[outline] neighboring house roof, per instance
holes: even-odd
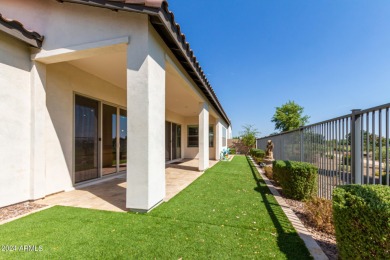
[[[186,70],[190,76],[215,108],[229,125],[232,125],[229,119],[204,73],[188,43],[185,36],[181,31],[180,26],[175,22],[174,15],[168,8],[168,3],[164,0],[83,0],[58,0],[56,1],[80,4],[104,8],[119,11],[117,10],[141,13],[149,15],[151,23],[181,64]]]
[[[32,31],[27,30],[24,26],[23,24],[18,21],[14,20],[10,20],[2,16],[1,12],[0,15],[0,31],[2,31],[32,46],[39,48],[43,45],[42,44],[44,37],[39,34],[39,33]]]

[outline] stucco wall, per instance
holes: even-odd
[[[96,42],[110,40],[120,37],[130,37],[130,42],[127,49],[127,87],[132,88],[132,94],[142,93],[145,84],[151,91],[147,97],[164,102],[164,98],[162,85],[165,81],[165,55],[169,56],[179,69],[183,69],[148,22],[147,15],[123,12],[115,12],[104,9],[66,3],[61,4],[56,1],[38,0],[2,0],[2,14],[7,17],[21,21],[30,30],[34,30],[45,36],[42,52],[64,48],[69,50],[76,46],[84,46]],[[0,193],[0,202],[0,206],[25,200],[31,197],[29,193],[31,161],[30,159],[32,132],[30,128],[31,120],[31,104],[30,53],[26,46],[0,33],[0,109],[0,114],[3,121],[0,130],[0,162],[3,168],[0,174],[0,183],[8,183],[1,186]],[[45,127],[44,142],[46,151],[44,163],[45,171],[41,171],[45,185],[35,185],[34,187],[44,189],[44,195],[72,188],[73,160],[73,98],[75,92],[100,100],[126,107],[126,91],[66,63],[46,65],[46,102],[47,110],[44,117]],[[148,130],[146,140],[159,140],[163,138],[164,104],[160,102],[155,102],[149,106],[135,106],[138,112],[132,116],[147,117]],[[187,158],[198,158],[198,148],[187,148],[187,125],[199,125],[199,117],[187,118],[167,113],[165,119],[182,125],[182,157]],[[195,90],[195,85],[186,72],[182,72]],[[210,148],[210,159],[215,157],[214,148]],[[150,162],[149,172],[153,173],[155,165]],[[215,125],[215,120],[210,117],[210,124]],[[162,160],[164,147],[160,147]],[[158,125],[158,129],[153,127],[154,121]],[[151,181],[159,181],[152,176]],[[151,150],[154,143],[149,142]],[[146,103],[141,97],[142,105]],[[144,114],[142,108],[149,112]],[[40,113],[37,118],[42,118]],[[164,178],[162,171],[160,175]]]
[[[184,123],[182,131],[184,138],[184,139],[182,143],[184,148],[184,155],[183,153],[184,158],[188,158],[191,159],[195,158],[199,158],[199,148],[197,147],[188,147],[187,137],[188,131],[188,126],[195,125],[199,125],[199,121],[198,117],[187,117],[185,120],[185,125]],[[209,148],[209,158],[211,159],[215,159],[215,143],[216,145],[215,138],[215,132],[214,134],[214,147]],[[211,117],[209,119],[209,124],[214,126],[214,133],[215,131],[215,119]]]
[[[80,94],[92,98],[108,102],[119,106],[126,107],[126,91],[66,63],[61,63],[47,66],[47,104],[48,114],[46,122],[46,148],[47,152],[46,169],[46,194],[52,193],[68,189],[72,187],[73,160],[73,135],[74,93]]]
[[[30,130],[31,108],[30,75],[31,63],[29,58],[30,54],[29,48],[23,43],[10,37],[0,31],[0,117],[1,121],[0,134],[0,163],[1,167],[0,174],[0,207],[29,199],[30,167]]]
[[[89,43],[121,37],[125,36],[143,34],[147,33],[143,26],[139,26],[139,21],[147,21],[147,15],[125,12],[116,12],[106,9],[67,3],[59,3],[58,1],[38,0],[1,0],[1,13],[6,17],[20,21],[30,30],[34,30],[47,37],[44,40],[42,50],[50,50]],[[138,37],[132,37],[131,41],[135,43],[143,40]]]
[[[187,143],[188,126],[195,125],[199,125],[199,121],[198,117],[185,117],[171,111],[166,110],[166,121],[172,122],[181,125],[182,129],[181,135],[182,153],[182,158],[193,159],[199,157],[199,147],[188,147]],[[214,129],[214,147],[209,148],[209,159],[215,159],[215,153],[216,137],[215,133],[216,129],[215,125],[216,121],[213,117],[210,117],[209,120],[210,125],[213,125]]]

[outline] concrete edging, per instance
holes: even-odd
[[[255,163],[251,157],[249,157],[256,167],[258,172],[263,179],[273,195],[287,217],[297,232],[300,237],[304,242],[310,253],[313,258],[317,260],[327,260],[329,259],[318,244],[312,237],[311,234],[305,227],[300,220],[290,208],[283,198],[270,181],[264,174],[260,167]]]

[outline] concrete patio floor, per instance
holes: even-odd
[[[47,205],[57,205],[96,209],[120,212],[124,212],[128,211],[126,208],[126,178],[125,174],[120,174],[104,180],[97,180],[96,182],[81,186],[72,191],[55,194],[40,200],[35,201],[35,203]],[[163,201],[168,201],[202,175],[204,173],[198,171],[198,160],[185,160],[172,164],[166,164],[165,170],[166,178],[166,196]],[[219,161],[210,160],[210,167],[214,166]]]

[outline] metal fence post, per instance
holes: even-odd
[[[300,161],[303,162],[304,160],[304,143],[303,128],[300,128],[300,133],[299,131],[300,135]]]
[[[362,110],[358,109],[353,109],[355,110],[352,110],[351,133],[351,171],[353,179],[353,183],[356,184],[362,184],[361,167],[361,150],[362,146],[361,139],[362,132],[361,125],[361,115],[358,113]]]

